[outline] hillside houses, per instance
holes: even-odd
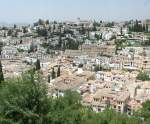
[[[29,26],[17,26],[5,28],[6,27],[0,28],[0,41],[2,45],[1,50],[1,55],[2,67],[5,79],[13,77],[19,77],[22,73],[35,68],[38,60],[40,68],[38,71],[43,81],[48,85],[49,94],[51,94],[53,98],[63,96],[66,90],[71,90],[76,91],[82,96],[82,103],[84,106],[92,108],[95,112],[101,112],[108,108],[110,108],[118,112],[131,114],[135,111],[142,107],[142,105],[145,101],[150,99],[150,80],[149,76],[150,62],[150,36],[148,32],[131,31],[130,26],[136,22],[109,22],[86,20],[68,21],[62,22],[43,20],[39,19],[37,22]],[[139,25],[149,24],[148,23],[140,21]],[[141,79],[137,77],[142,73],[140,72],[144,72]],[[144,76],[147,76],[146,80]]]

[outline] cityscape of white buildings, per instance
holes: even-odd
[[[1,27],[0,30],[0,41],[3,45],[0,58],[2,63],[3,72],[6,79],[21,75],[25,71],[35,66],[37,59],[39,59],[41,68],[40,71],[44,80],[48,85],[50,94],[54,97],[63,96],[64,91],[69,90],[74,90],[80,93],[82,97],[82,104],[88,107],[92,107],[94,111],[99,112],[103,111],[108,107],[110,107],[118,112],[125,112],[129,114],[139,109],[146,100],[150,100],[150,80],[141,80],[137,78],[140,72],[145,73],[150,79],[150,20],[134,22],[135,21],[123,22],[119,23],[115,22],[101,22],[79,20],[75,22],[52,22],[40,20],[32,25],[27,26]],[[133,31],[133,27],[137,24],[143,27],[143,31]],[[60,66],[60,76],[52,77],[52,71],[57,71]]]

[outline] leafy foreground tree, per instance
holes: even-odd
[[[143,106],[140,110],[135,113],[137,117],[141,118],[142,121],[143,119],[143,123],[146,124],[150,124],[150,101],[146,101],[143,105]]]
[[[81,105],[81,97],[77,92],[71,91],[66,91],[64,95],[64,97],[54,98],[51,97],[47,95],[48,91],[46,86],[40,78],[38,74],[33,71],[32,71],[23,75],[21,78],[17,79],[13,79],[9,80],[4,83],[0,84],[0,124],[139,124],[139,120],[138,119],[133,117],[129,117],[125,114],[123,114],[117,113],[112,110],[107,109],[107,110],[101,113],[96,113],[94,112],[90,109],[86,108]]]
[[[32,72],[30,72],[23,75],[22,78],[16,79],[12,79],[7,81],[0,86],[0,99],[1,97],[0,104],[0,124],[14,124],[12,123],[19,124],[47,124],[47,120],[48,120],[46,116],[49,112],[49,107],[50,109],[49,102],[50,104],[49,100],[50,100],[47,95],[47,90],[46,86],[42,83],[38,75],[36,75]]]

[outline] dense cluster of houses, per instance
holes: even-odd
[[[52,79],[48,85],[51,87],[53,97],[57,97],[62,96],[66,90],[74,90],[78,92],[82,95],[82,104],[86,106],[87,107],[92,107],[94,111],[98,112],[102,112],[104,110],[108,107],[110,107],[115,110],[119,112],[127,112],[128,114],[132,114],[132,112],[137,110],[142,107],[142,103],[146,102],[145,101],[150,99],[150,81],[141,81],[136,78],[139,72],[136,70],[130,71],[132,72],[125,70],[120,70],[112,69],[108,71],[98,71],[96,72],[89,69],[85,66],[86,64],[82,67],[80,67],[80,64],[74,65],[78,60],[73,61],[73,58],[68,58],[64,57],[60,59],[59,60],[57,64],[61,65],[61,76],[55,79]],[[94,61],[89,59],[86,65],[90,65],[90,61],[94,63],[96,63]],[[83,57],[82,56],[83,63],[85,58]]]
[[[150,19],[139,23],[142,25],[147,27],[147,32],[131,32],[128,27],[134,22],[119,22],[121,23],[114,22],[110,26],[108,22],[83,21],[79,19],[78,21],[74,22],[66,21],[68,22],[52,22],[40,20],[33,25],[18,27],[15,24],[14,27],[0,27],[0,41],[3,45],[0,58],[2,62],[4,77],[9,78],[14,76],[18,76],[23,72],[33,67],[38,60],[40,60],[40,71],[44,80],[48,83],[50,94],[54,97],[63,96],[66,90],[74,90],[80,93],[82,97],[82,104],[87,107],[91,107],[95,112],[100,112],[109,107],[119,112],[126,112],[130,114],[142,107],[142,103],[150,99],[150,81],[143,81],[136,79],[140,71],[145,71],[149,77],[150,73],[148,70],[150,69]],[[60,66],[60,74],[55,74]]]

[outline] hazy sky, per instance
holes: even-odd
[[[25,22],[30,23],[40,18],[52,20],[76,20],[78,16],[82,19],[86,19],[107,20],[118,20],[137,19],[141,19],[150,18],[150,0],[0,0],[0,22],[7,22],[11,23],[16,22]]]

